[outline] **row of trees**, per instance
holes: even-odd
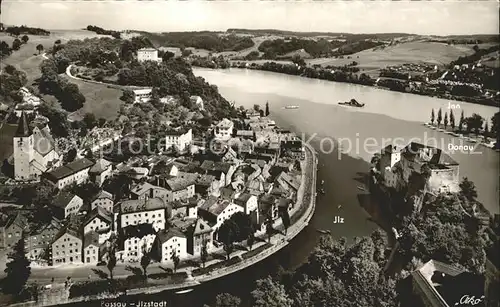
[[[18,38],[14,39],[12,43],[12,44],[11,48],[6,41],[0,41],[0,58],[6,56],[10,55],[13,51],[16,51],[20,49],[22,45],[27,43],[29,41],[29,37],[27,35],[23,35],[20,39]]]
[[[154,33],[150,33],[144,32],[143,35],[158,45],[165,45],[182,48],[191,47],[199,49],[203,49],[215,52],[232,51],[240,51],[254,46],[253,40],[249,37],[233,35],[220,35],[217,33],[204,31],[202,32],[176,32]]]
[[[104,29],[96,26],[89,25],[85,28],[89,31],[95,32],[97,34],[106,35],[110,35],[115,38],[118,39],[120,39],[120,33],[119,31],[107,30]]]
[[[466,129],[467,133],[474,131],[476,135],[479,135],[481,129],[483,131],[483,135],[486,137],[490,136],[490,130],[489,126],[488,121],[478,114],[474,113],[469,117],[464,117],[463,109],[457,127],[459,132],[464,132],[464,124],[466,125]],[[441,108],[439,109],[436,116],[432,108],[431,115],[431,125],[435,122],[438,127],[440,127],[442,122],[444,127],[446,130],[449,125],[453,131],[455,131],[456,125],[454,114],[452,109],[450,109],[450,113],[445,112],[443,117]],[[491,119],[493,125],[492,129],[493,135],[498,135],[498,119],[499,115],[498,111]]]
[[[20,102],[22,101],[22,97],[19,93],[20,88],[26,85],[27,81],[26,73],[22,71],[17,70],[14,66],[10,65],[5,66],[4,71],[0,76],[1,87],[0,88],[0,96],[7,100],[13,101]]]
[[[261,43],[258,48],[259,51],[264,53],[263,58],[268,59],[276,59],[277,56],[281,56],[297,50],[303,49],[313,57],[320,57],[322,56],[327,57],[332,55],[332,50],[342,45],[344,42],[333,41],[329,42],[328,40],[324,39],[317,40],[296,38],[292,38],[289,40],[280,39],[270,40],[266,40]]]
[[[375,80],[369,76],[363,73],[359,75],[349,72],[344,71],[341,69],[336,70],[332,73],[330,69],[316,69],[309,67],[299,67],[295,65],[287,64],[281,64],[273,62],[267,62],[261,65],[256,65],[250,66],[261,70],[277,72],[292,75],[298,75],[306,77],[339,82],[343,82],[367,85],[371,85],[375,84]]]
[[[22,34],[39,35],[50,35],[50,31],[45,30],[45,29],[29,27],[28,27],[24,25],[20,26],[13,26],[7,27],[4,31],[10,35],[14,36],[18,36]]]

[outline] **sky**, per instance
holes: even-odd
[[[434,35],[475,34],[499,34],[499,2],[494,0],[478,1],[459,0],[439,1],[313,1],[306,0],[300,1],[218,0],[214,1],[198,0],[179,1],[175,0],[140,1],[134,0],[92,1],[50,0],[2,0],[1,21],[7,25],[24,25],[49,29],[80,29],[92,24],[106,29],[119,30],[131,29],[156,32],[209,30],[214,31],[224,31],[229,28],[272,29],[303,31],[365,33],[386,33],[391,32]]]

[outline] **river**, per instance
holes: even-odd
[[[286,248],[262,262],[245,270],[198,287],[191,293],[183,295],[168,293],[147,297],[138,297],[133,299],[154,300],[167,300],[170,306],[200,306],[211,303],[216,293],[227,292],[247,298],[256,280],[276,271],[278,264],[291,270],[305,261],[317,242],[319,234],[315,229],[329,229],[335,238],[346,237],[351,240],[357,236],[368,235],[378,227],[369,217],[372,212],[365,192],[357,188],[363,181],[362,177],[370,168],[369,162],[373,153],[380,150],[389,139],[403,143],[417,137],[427,143],[435,138],[440,148],[445,149],[450,142],[459,143],[456,138],[427,129],[420,124],[430,118],[431,108],[447,111],[448,100],[394,92],[363,86],[332,82],[261,71],[237,69],[221,70],[195,69],[195,74],[218,86],[219,90],[224,97],[246,107],[260,104],[262,108],[269,100],[271,116],[279,126],[289,128],[297,132],[306,134],[306,139],[313,137],[310,142],[319,152],[318,180],[324,180],[326,193],[318,198],[315,214],[309,225]],[[491,212],[498,213],[498,182],[499,154],[491,149],[481,147],[475,150],[480,154],[450,153],[451,157],[460,163],[460,174],[476,182],[479,198]],[[474,112],[490,119],[497,110],[492,107],[452,101],[462,108],[454,114],[458,121],[462,109],[467,117]],[[352,99],[366,103],[366,107],[361,109],[338,106],[337,102]],[[345,219],[343,224],[334,224],[335,215]],[[299,109],[283,109],[287,105],[298,105]],[[334,140],[343,144],[339,155],[339,147]],[[362,144],[372,137],[367,147]]]

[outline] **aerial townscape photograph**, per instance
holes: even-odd
[[[0,0],[0,306],[167,307],[500,307],[500,2],[496,0],[367,1],[157,0]]]

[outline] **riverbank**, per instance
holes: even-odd
[[[423,126],[435,131],[454,136],[454,137],[462,139],[467,141],[467,142],[475,144],[480,145],[493,150],[498,151],[500,150],[496,144],[496,142],[494,139],[488,142],[484,142],[485,138],[484,137],[480,137],[476,135],[476,137],[470,137],[468,134],[467,136],[461,133],[457,133],[456,131],[451,131],[444,129],[440,128],[437,126],[431,123],[423,123]],[[448,148],[448,150],[455,150],[452,148]]]
[[[39,294],[39,298],[38,302],[31,302],[18,304],[15,306],[48,306],[56,304],[69,304],[115,298],[123,296],[140,295],[149,295],[167,291],[176,291],[193,288],[206,283],[237,272],[256,264],[262,261],[286,247],[309,223],[315,211],[316,201],[316,186],[317,158],[315,150],[308,144],[305,144],[306,154],[302,169],[302,179],[297,198],[297,202],[291,213],[291,218],[292,224],[284,234],[284,229],[281,220],[273,226],[278,233],[272,236],[268,243],[265,239],[254,245],[253,251],[259,251],[258,253],[247,252],[234,252],[228,264],[201,274],[196,274],[196,269],[188,268],[179,269],[178,272],[185,272],[187,277],[183,282],[168,284],[161,284],[161,280],[155,280],[155,285],[142,288],[128,289],[120,293],[103,293],[98,295],[86,296],[82,296],[70,298],[70,288],[64,288],[62,284],[51,285],[52,289],[48,289]],[[259,250],[260,246],[265,246],[263,249]],[[252,255],[246,257],[248,253]]]
[[[390,79],[382,78],[374,79],[364,73],[354,74],[347,71],[343,71],[343,66],[335,70],[322,68],[302,67],[295,64],[286,64],[273,61],[268,61],[262,64],[241,62],[232,62],[230,68],[236,68],[253,70],[268,71],[282,74],[291,75],[314,79],[369,86],[390,91],[406,93],[451,100],[456,101],[461,101],[476,104],[496,107],[500,106],[500,101],[496,100],[479,97],[457,96],[444,92],[438,92],[434,86],[426,87],[424,81],[419,87],[411,85],[408,80]],[[210,68],[212,67],[194,66],[204,68]],[[215,68],[218,69],[228,69],[226,68]]]

